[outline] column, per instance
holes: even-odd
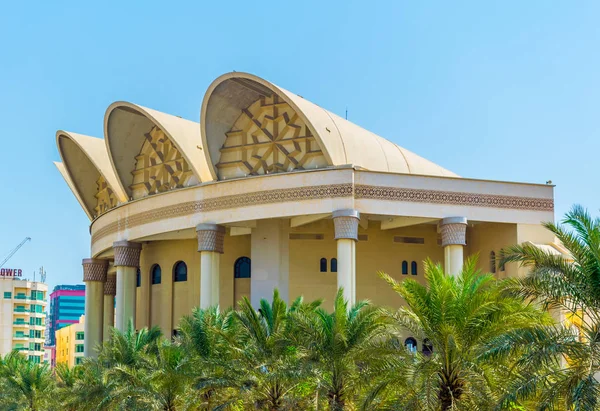
[[[250,300],[254,308],[259,308],[261,299],[272,300],[274,288],[278,290],[281,298],[287,302],[289,297],[289,219],[266,219],[257,221],[257,226],[251,230],[251,256]]]
[[[456,276],[462,271],[464,247],[466,244],[466,235],[467,219],[464,217],[449,217],[443,219],[440,224],[440,230],[442,241],[442,246],[444,249],[444,264],[445,272],[450,275]]]
[[[86,285],[85,308],[84,339],[84,357],[96,357],[95,347],[102,342],[103,328],[103,323],[102,319],[103,313],[103,298],[104,282],[106,281],[108,264],[108,260],[90,259],[85,259],[82,261],[83,269],[83,280]]]
[[[355,245],[358,240],[358,226],[360,218],[360,213],[356,210],[348,209],[338,210],[333,212],[333,217],[335,232],[335,238],[337,241],[337,261],[338,265],[337,280],[337,284],[338,288],[343,287],[344,291],[344,298],[348,301],[350,305],[354,305],[356,298],[356,263],[355,258],[356,254]]]
[[[200,308],[204,309],[219,304],[219,295],[220,291],[219,286],[219,270],[220,254],[223,254],[224,250],[225,227],[215,224],[199,224],[196,228],[198,243],[198,250],[200,253]]]
[[[114,325],[114,307],[116,291],[116,275],[108,275],[105,283],[104,284],[104,302],[103,325],[103,340],[107,342],[110,338],[110,330]]]
[[[127,241],[118,241],[113,244],[114,253],[115,257],[114,264],[116,268],[116,328],[121,331],[125,331],[132,320],[135,327],[136,293],[136,275],[139,264],[140,256],[142,245],[139,243],[135,243]]]

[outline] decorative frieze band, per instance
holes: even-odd
[[[332,217],[333,217],[335,233],[335,239],[350,239],[358,241],[358,227],[360,219],[360,213],[356,210],[348,209],[346,210],[338,210],[333,213]]]
[[[139,267],[140,254],[142,247],[141,243],[138,243],[126,241],[118,241],[113,243],[114,255],[114,267],[122,266],[135,267]]]
[[[442,242],[442,246],[444,247],[448,245],[466,245],[466,235],[467,219],[463,217],[451,217],[445,218],[440,222],[440,231]]]
[[[94,259],[89,258],[82,260],[83,272],[83,281],[86,282],[93,281],[102,282],[106,281],[108,265],[108,260]]]
[[[211,251],[223,254],[224,252],[224,247],[225,227],[214,224],[200,224],[196,227],[198,242],[198,251]]]
[[[110,295],[115,296],[116,294],[116,275],[108,275],[105,283],[104,284],[104,295]]]

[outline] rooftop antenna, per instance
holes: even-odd
[[[348,108],[346,107],[345,116],[346,121],[348,118]]]

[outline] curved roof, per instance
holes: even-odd
[[[104,120],[104,128],[105,140],[114,172],[118,178],[118,183],[121,190],[131,197],[132,171],[135,167],[136,157],[139,153],[145,139],[145,135],[155,126],[159,127],[168,137],[189,165],[192,171],[199,181],[211,181],[212,177],[207,165],[205,157],[202,153],[202,141],[200,137],[200,128],[198,123],[127,102],[120,101],[112,104],[107,109]]]
[[[262,95],[277,95],[289,104],[310,128],[322,150],[329,166],[352,165],[370,170],[422,175],[458,177],[457,175],[434,163],[324,109],[313,103],[270,82],[248,73],[233,72],[222,75],[210,85],[204,97],[201,110],[201,122],[203,151],[206,157],[206,163],[213,179],[218,179],[215,167],[219,160],[221,148],[225,140],[225,136],[241,112]]]
[[[102,139],[60,130],[56,133],[57,146],[66,172],[77,194],[76,195],[84,207],[89,217],[93,216],[96,205],[97,182],[100,175],[104,178],[113,191],[119,202],[125,202],[127,197],[121,188],[112,167],[106,147]]]

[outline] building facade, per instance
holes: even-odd
[[[69,325],[78,323],[81,316],[85,311],[85,285],[56,285],[50,295],[50,307],[48,333],[47,345],[51,346],[55,346],[55,339],[56,331]]]
[[[80,364],[84,356],[84,343],[85,339],[84,335],[85,321],[85,316],[81,316],[79,321],[63,327],[56,331],[55,339],[56,343],[55,350],[55,362],[53,365],[64,363],[71,367]]]
[[[47,288],[46,284],[13,277],[2,276],[0,282],[0,355],[4,356],[14,350],[18,350],[28,357],[32,362],[41,363],[44,359],[44,352]]]
[[[254,75],[234,72],[221,76],[210,85],[201,104],[200,124],[130,103],[117,101],[107,109],[104,119],[104,140],[59,130],[55,136],[62,161],[55,164],[91,221],[90,258],[83,260],[83,278],[86,283],[86,349],[107,337],[112,324],[123,331],[131,321],[136,328],[157,325],[166,333],[176,330],[180,318],[195,307],[232,306],[246,295],[256,307],[262,298],[270,299],[275,288],[288,300],[302,295],[306,299],[324,298],[328,308],[339,286],[349,301],[365,299],[396,308],[402,301],[376,273],[383,270],[398,280],[411,278],[423,281],[423,259],[439,260],[451,276],[460,271],[465,255],[479,254],[479,267],[500,277],[520,275],[517,265],[500,266],[495,262],[504,246],[527,241],[564,252],[540,222],[554,220],[553,186],[463,178],[296,95]]]

